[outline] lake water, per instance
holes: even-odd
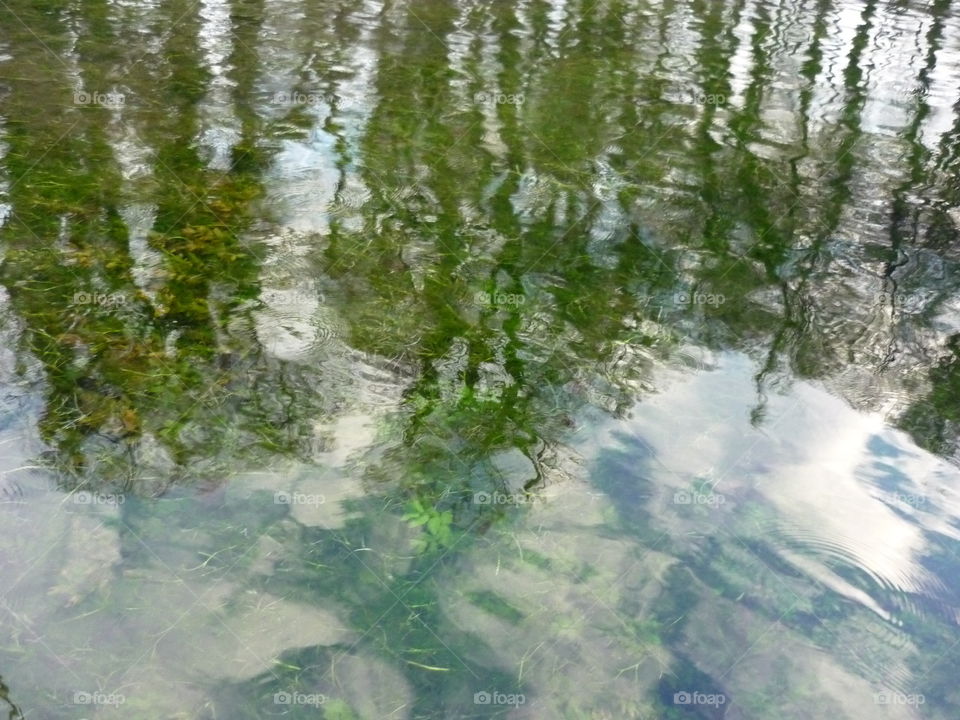
[[[693,0],[399,0],[0,0],[0,714],[14,720],[248,720],[278,717],[336,720],[956,719],[960,713],[960,6],[947,0]]]

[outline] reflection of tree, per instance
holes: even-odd
[[[933,452],[946,455],[955,455],[958,448],[957,438],[960,431],[960,335],[954,335],[947,344],[948,354],[941,358],[938,365],[931,369],[928,374],[929,392],[914,401],[899,420],[900,426],[909,433],[919,445]]]
[[[640,84],[630,76],[644,54],[627,44],[622,22],[575,16],[566,30],[563,61],[532,68],[522,85],[508,72],[483,71],[480,49],[468,57],[469,81],[455,84],[444,74],[452,32],[445,12],[422,12],[433,37],[415,30],[384,49],[378,69],[378,100],[366,131],[361,176],[371,195],[362,207],[335,220],[326,258],[330,274],[345,290],[344,310],[352,344],[368,352],[406,360],[415,374],[401,423],[409,445],[393,452],[384,466],[404,469],[425,524],[424,498],[458,510],[455,521],[472,530],[490,527],[461,503],[469,491],[502,481],[486,461],[513,446],[536,462],[543,447],[560,442],[566,426],[546,401],[546,389],[593,390],[574,399],[622,393],[628,403],[642,396],[646,375],[642,356],[662,358],[669,345],[657,337],[655,320],[664,320],[708,347],[745,349],[766,356],[760,378],[762,389],[781,377],[836,377],[863,360],[852,352],[865,310],[844,293],[845,271],[832,260],[845,251],[835,235],[849,231],[859,164],[875,160],[858,150],[869,138],[861,120],[870,87],[863,69],[877,5],[866,5],[841,72],[843,103],[827,131],[810,118],[813,90],[820,78],[829,4],[820,2],[806,43],[799,138],[791,145],[765,114],[780,73],[770,49],[782,22],[762,6],[750,36],[751,69],[740,109],[704,109],[695,123],[695,184],[707,220],[692,217],[689,187],[674,187],[661,168],[685,165],[690,141],[680,129],[648,147],[637,123],[663,131],[664,102],[639,112],[627,102]],[[722,93],[734,48],[706,7],[703,87]],[[710,289],[727,297],[721,308],[678,308],[669,300],[684,285]],[[498,56],[516,67],[513,9],[494,9]],[[491,87],[527,95],[522,107],[477,108],[469,93]],[[652,199],[673,222],[647,224],[636,206],[649,198],[647,184],[656,186]],[[478,308],[474,296],[498,292],[525,296],[525,303]],[[607,165],[621,184],[611,201],[601,185]],[[422,646],[392,635],[384,650],[406,657],[396,646]],[[428,663],[456,664],[440,647]],[[799,614],[793,622],[799,636],[813,616]],[[734,150],[717,141],[731,132],[739,138]],[[761,610],[773,622],[785,613],[777,606]],[[603,139],[618,141],[618,152],[607,154]],[[425,99],[419,113],[411,109],[411,95]],[[770,290],[775,301],[754,297]],[[757,137],[768,142],[758,153]]]
[[[9,135],[5,167],[10,177],[18,178],[9,192],[13,215],[3,232],[10,248],[4,263],[4,281],[10,291],[12,305],[28,325],[27,345],[46,368],[49,384],[47,410],[40,430],[68,454],[78,452],[80,438],[114,420],[121,434],[136,425],[135,412],[121,388],[108,388],[103,369],[116,366],[116,359],[147,353],[141,329],[129,326],[118,313],[106,313],[75,302],[75,294],[125,292],[133,304],[130,313],[142,310],[130,277],[130,261],[125,252],[126,230],[118,215],[118,175],[104,130],[105,109],[75,107],[61,67],[48,58],[38,57],[23,61],[23,68],[34,75],[25,82],[13,81],[10,102],[16,113]],[[52,16],[43,14],[45,29],[54,45],[63,52]],[[37,82],[48,89],[44,104],[33,103]]]
[[[6,171],[18,181],[9,193],[14,217],[3,230],[10,247],[3,270],[13,307],[26,320],[26,348],[43,364],[49,382],[47,409],[40,430],[74,470],[99,462],[98,473],[107,475],[144,433],[156,437],[179,465],[196,452],[207,454],[223,427],[206,408],[220,400],[215,416],[231,412],[230,381],[221,366],[251,349],[248,342],[225,338],[229,321],[244,300],[256,296],[254,255],[240,240],[264,160],[257,144],[259,127],[248,100],[255,66],[241,41],[237,45],[235,92],[243,129],[230,171],[221,174],[207,167],[194,142],[199,130],[197,106],[206,92],[207,77],[196,44],[196,6],[177,2],[164,8],[166,23],[179,25],[177,32],[167,34],[158,53],[126,79],[135,96],[122,110],[120,127],[106,107],[75,106],[60,64],[47,56],[23,62],[23,68],[36,76],[13,82],[11,98],[16,120],[7,139]],[[162,259],[150,297],[134,281],[129,231],[120,215],[125,193],[113,144],[121,131],[133,131],[147,142],[155,160],[149,184],[136,189],[156,204],[149,245]],[[88,42],[81,42],[75,57],[88,92],[105,92],[102,59]],[[235,17],[237,35],[249,41],[259,21],[252,4]],[[33,102],[37,81],[52,89],[42,104]],[[128,63],[141,58],[142,47],[124,50]],[[59,28],[46,19],[51,38],[58,38]],[[208,416],[198,437],[196,422]],[[18,5],[13,11],[35,17]]]
[[[519,41],[520,11],[503,4],[471,12],[466,28],[484,38],[462,48],[465,83],[454,82],[447,68],[459,29],[455,5],[413,4],[400,25],[382,36],[375,83],[377,97],[358,147],[354,145],[336,93],[351,57],[336,49],[313,52],[305,34],[297,43],[306,61],[299,80],[307,90],[314,78],[332,103],[324,128],[336,136],[341,174],[352,173],[372,193],[362,207],[338,206],[323,259],[332,277],[342,282],[351,342],[360,349],[417,365],[409,436],[416,436],[454,373],[462,387],[445,401],[463,405],[462,433],[533,455],[548,423],[538,389],[567,385],[626,403],[643,381],[625,376],[619,358],[642,351],[656,317],[709,346],[755,346],[745,338],[766,337],[769,350],[761,378],[772,375],[785,355],[793,372],[810,376],[842,373],[849,340],[814,323],[834,276],[822,262],[846,211],[862,136],[857,123],[866,98],[863,62],[874,5],[866,6],[843,75],[847,102],[838,117],[836,150],[816,160],[830,178],[813,190],[799,164],[825,152],[809,127],[812,90],[822,73],[827,4],[817,5],[804,60],[799,145],[787,164],[755,153],[748,141],[777,129],[762,119],[782,59],[769,51],[779,18],[761,8],[747,40],[751,64],[740,108],[683,105],[693,90],[727,96],[732,58],[742,40],[728,33],[723,5],[705,4],[695,27],[697,72],[671,81],[682,90],[671,99],[664,94],[674,72],[649,50],[650,34],[670,43],[677,29],[669,12],[656,27],[622,22],[616,8],[570,13],[558,29],[541,13],[530,17],[537,32],[530,43]],[[197,111],[211,83],[197,41],[200,16],[177,3],[156,16],[181,28],[124,79],[134,99],[122,115],[154,154],[151,176],[132,189],[157,204],[148,246],[163,258],[147,294],[134,281],[129,232],[120,211],[132,191],[121,178],[108,109],[72,108],[63,66],[40,55],[28,80],[59,89],[53,111],[32,99],[27,82],[13,81],[10,108],[29,122],[11,124],[6,162],[10,177],[29,176],[10,192],[15,216],[3,231],[12,241],[4,269],[15,309],[29,319],[27,338],[52,381],[43,434],[79,464],[90,436],[132,441],[144,433],[157,436],[179,462],[215,443],[222,422],[202,423],[211,394],[216,415],[268,412],[260,400],[278,367],[266,368],[247,332],[226,331],[256,292],[252,249],[239,240],[269,154],[254,99],[261,2],[234,5],[228,75],[240,132],[229,173],[211,170],[196,142],[204,123]],[[109,89],[97,45],[84,35],[75,52],[85,88]],[[686,286],[721,293],[727,300],[718,308],[675,307],[670,297]],[[120,308],[73,305],[75,292],[119,293],[130,301]],[[670,166],[687,167],[697,175],[697,202],[673,187]],[[99,31],[121,46],[130,28],[107,21],[103,8],[90,14]],[[241,401],[235,362],[255,371],[260,392]],[[344,7],[331,14],[343,38],[359,38],[355,19]],[[257,431],[270,448],[289,447],[289,433],[275,433],[273,418]],[[523,305],[480,306],[477,293],[523,296]],[[779,316],[746,296],[768,289],[783,300]],[[940,2],[930,34],[927,75],[931,72],[944,10]],[[476,102],[476,93],[523,95],[522,104]],[[907,183],[922,183],[931,158],[916,156]],[[38,18],[55,49],[62,29],[53,18]],[[746,256],[731,240],[746,222],[752,233]],[[909,130],[914,148],[925,113],[920,107]],[[674,125],[677,114],[695,116],[690,130]],[[714,262],[689,264],[690,253],[712,255]],[[135,58],[133,51],[114,49],[117,60]],[[310,4],[308,17],[332,17]],[[310,121],[290,111],[292,125]],[[198,423],[209,428],[185,440]]]
[[[583,143],[621,136],[623,167],[637,166],[650,139],[621,127],[602,128],[600,118],[584,119],[595,131],[585,135],[576,123],[554,121],[573,111],[564,104],[573,102],[590,114],[611,91],[588,81],[596,72],[613,78],[627,74],[632,58],[625,52],[605,53],[618,45],[617,24],[602,27],[586,21],[570,33],[584,32],[570,65],[555,65],[543,88],[566,82],[576,66],[577,93],[546,92],[523,86],[510,68],[516,67],[513,9],[504,5],[492,10],[503,74],[493,82],[473,76],[466,90],[451,83],[445,68],[452,31],[450,15],[431,4],[411,9],[431,30],[416,32],[419,20],[409,17],[410,33],[382,51],[376,85],[379,97],[364,135],[362,179],[371,196],[353,215],[346,210],[333,221],[325,260],[328,274],[344,288],[342,308],[352,345],[368,353],[403,359],[416,367],[403,434],[411,443],[411,459],[440,495],[449,496],[453,477],[471,483],[463,471],[496,452],[516,448],[529,458],[539,478],[544,441],[556,440],[570,421],[552,390],[567,385],[582,394],[612,397],[623,406],[645,381],[640,347],[655,352],[662,341],[645,323],[657,310],[648,306],[651,294],[669,295],[674,284],[667,255],[659,256],[640,240],[640,229],[628,220],[605,241],[608,261],[601,267],[591,261],[593,228],[624,212],[614,198],[600,202],[582,183],[590,171],[587,161],[601,146],[584,151]],[[524,104],[488,106],[474,101],[474,93],[527,94]],[[484,148],[479,126],[494,123],[503,145],[502,157],[492,157]],[[517,216],[516,203],[532,203],[531,188],[539,195],[527,219]],[[455,450],[458,460],[451,460],[448,450],[428,451],[423,445],[440,439],[440,446]],[[464,216],[465,205],[480,211],[477,217]],[[638,182],[649,166],[634,167]],[[479,59],[466,61],[479,74]]]
[[[284,139],[320,132],[332,135],[339,189],[322,245],[309,253],[325,274],[351,350],[404,373],[406,395],[384,430],[403,439],[364,468],[368,479],[403,485],[403,510],[388,490],[391,519],[368,516],[341,534],[298,528],[308,573],[270,582],[293,591],[356,593],[355,626],[368,627],[385,613],[383,651],[424,666],[456,664],[355,559],[350,544],[406,514],[436,541],[389,589],[409,590],[429,620],[443,588],[413,588],[441,551],[490,529],[505,510],[469,504],[473,491],[548,485],[562,462],[563,443],[585,403],[620,414],[652,389],[651,368],[671,358],[682,336],[708,348],[746,350],[761,358],[760,395],[780,377],[831,378],[870,362],[857,348],[873,315],[845,283],[873,258],[891,275],[900,256],[925,239],[936,252],[955,236],[942,211],[930,219],[910,203],[913,187],[936,188],[943,207],[957,199],[942,181],[957,169],[957,153],[947,140],[938,159],[919,148],[926,112],[920,104],[902,140],[911,147],[909,177],[878,182],[876,192],[893,199],[893,223],[879,230],[852,221],[861,166],[873,164],[863,118],[870,90],[866,68],[878,3],[867,3],[838,75],[842,100],[835,116],[816,118],[815,92],[824,79],[832,3],[815,2],[802,44],[795,138],[777,115],[786,52],[776,49],[786,12],[761,4],[741,35],[733,32],[749,15],[742,2],[670,4],[655,18],[637,12],[630,2],[582,3],[557,17],[543,4],[488,3],[465,10],[456,3],[417,1],[372,18],[347,3],[305,2],[287,79],[330,100],[322,125],[301,107],[283,112]],[[41,432],[70,468],[139,470],[138,442],[156,437],[182,473],[212,473],[211,458],[229,470],[243,454],[278,456],[296,452],[324,404],[322,368],[279,362],[258,345],[249,310],[257,293],[258,247],[246,239],[276,143],[258,96],[273,48],[264,36],[265,3],[239,0],[230,5],[232,51],[225,63],[239,134],[227,172],[214,170],[199,143],[211,77],[200,48],[200,11],[186,0],[176,0],[157,10],[158,50],[124,77],[132,98],[120,117],[150,151],[150,176],[126,185],[109,109],[73,106],[67,70],[23,36],[16,44],[38,54],[20,58],[11,88],[5,171],[14,181],[2,279],[25,326],[24,348],[42,364],[49,384]],[[959,420],[954,356],[928,372],[933,389],[902,420],[924,446],[948,452]],[[77,64],[85,88],[108,90],[100,42],[87,33],[70,53],[61,21],[20,2],[13,4],[54,50]],[[132,199],[154,207],[147,247],[161,259],[143,288],[122,210]],[[95,38],[109,38],[110,62],[129,65],[141,50],[134,28],[108,22],[105,4],[86,7]],[[365,42],[373,44],[373,85],[362,129],[343,87],[361,73],[346,46]],[[907,322],[927,327],[954,290],[940,286],[938,297],[920,314],[872,327],[871,348],[888,347]],[[936,2],[925,75],[932,74],[947,4]],[[76,293],[120,293],[128,302],[116,308],[75,302]],[[739,104],[698,106],[683,99],[695,91],[740,97]],[[725,296],[717,308],[676,301],[690,289]],[[335,565],[336,581],[316,589],[314,569]],[[523,95],[523,103],[483,103],[476,95]],[[693,69],[676,65],[672,42],[694,57]],[[836,240],[857,231],[869,251]],[[232,526],[216,541],[243,548]],[[902,350],[922,357],[927,337]],[[921,275],[918,290],[941,281]],[[33,87],[51,88],[40,102]]]

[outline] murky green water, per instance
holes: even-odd
[[[0,0],[0,701],[16,719],[361,719],[958,718],[960,643],[960,8],[953,2],[820,0],[602,1]]]

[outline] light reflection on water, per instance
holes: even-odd
[[[748,2],[473,3],[214,0],[33,6],[17,0],[0,8],[0,236],[3,250],[0,377],[0,694],[15,717],[638,718],[955,718],[960,701],[950,672],[958,650],[958,233],[960,16],[950,3]],[[122,92],[119,107],[75,99]]]

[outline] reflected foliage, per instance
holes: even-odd
[[[818,381],[859,411],[882,411],[921,446],[956,463],[960,407],[960,347],[957,335],[960,125],[949,33],[959,16],[947,0],[930,4],[714,2],[378,2],[225,0],[134,3],[8,0],[0,13],[0,203],[1,283],[6,292],[19,376],[39,398],[39,458],[63,490],[125,491],[132,500],[116,512],[121,562],[212,572],[239,618],[245,590],[317,607],[342,603],[351,638],[271,649],[278,662],[245,677],[211,676],[211,698],[195,717],[259,717],[261,697],[292,688],[337,694],[327,669],[343,656],[370,665],[416,717],[457,717],[465,698],[486,687],[542,695],[556,718],[687,717],[671,701],[684,688],[731,693],[727,676],[700,657],[683,618],[709,595],[733,618],[740,611],[826,643],[820,621],[867,622],[832,588],[804,591],[799,574],[763,542],[691,547],[650,530],[657,518],[612,508],[592,526],[577,525],[591,510],[549,517],[606,552],[595,562],[522,526],[535,498],[585,475],[573,448],[581,431],[621,418],[662,390],[660,374],[693,375],[730,351],[755,361],[753,427],[770,428],[769,399],[798,380]],[[638,444],[624,457],[608,449],[589,483],[633,510],[658,491],[649,479],[659,460]],[[286,470],[330,497],[349,478],[336,518],[270,499],[285,488],[248,479]],[[506,659],[496,641],[526,623],[577,657],[548,671],[526,656]],[[120,571],[109,592],[99,585],[69,599],[84,611],[148,601]],[[390,709],[351,686],[354,697],[326,706],[325,717],[373,717]],[[453,591],[463,577],[486,580],[488,549],[526,592],[478,586]],[[641,578],[622,567],[622,537],[683,561],[684,571],[651,552]],[[592,636],[578,623],[594,609],[592,594],[631,619]],[[575,661],[607,673],[610,689],[571,693]],[[742,602],[745,580],[772,569],[787,582]],[[253,538],[284,549],[269,572],[244,552]],[[745,717],[771,717],[772,686],[751,688]],[[567,579],[558,597],[542,599],[530,577]],[[480,608],[491,625],[487,636],[456,621]],[[510,495],[512,503],[477,503],[478,492]],[[784,704],[798,712],[813,692],[799,691]],[[665,647],[674,653],[673,674],[663,674]],[[506,708],[480,708],[483,717],[507,716]],[[121,93],[119,108],[94,98]]]

